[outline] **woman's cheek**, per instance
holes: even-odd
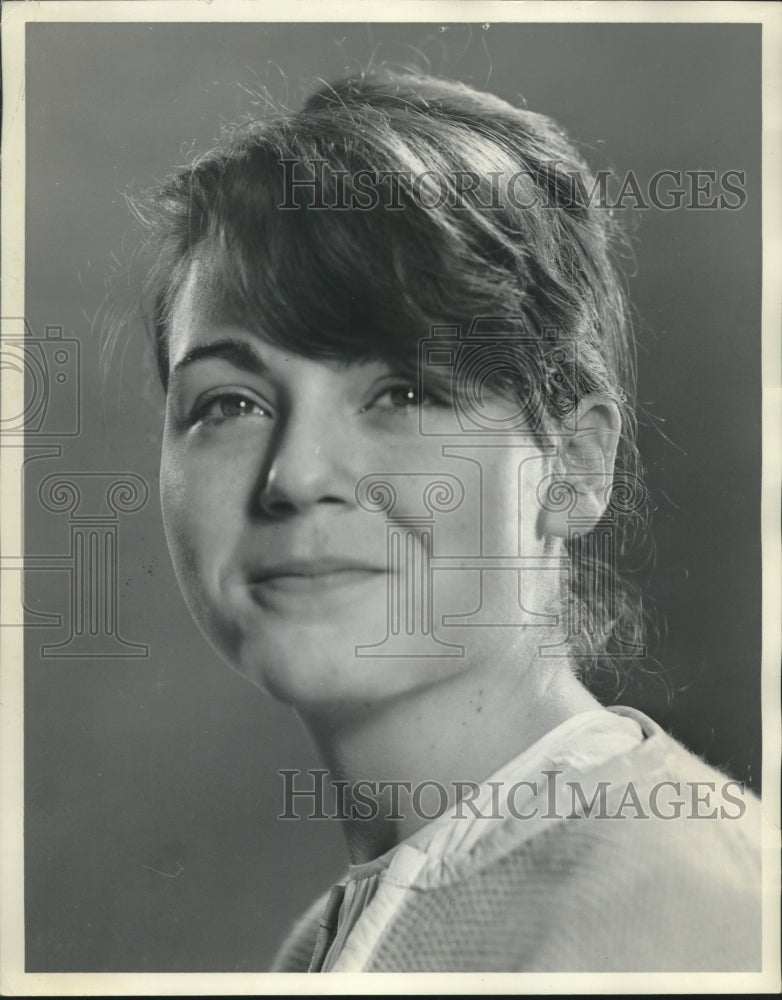
[[[189,577],[198,572],[201,551],[209,546],[209,523],[208,510],[214,503],[209,496],[209,491],[214,488],[214,477],[210,469],[199,469],[199,464],[188,450],[164,438],[160,477],[160,490],[161,506],[166,537],[174,566],[181,583],[191,585]]]
[[[173,557],[179,544],[179,539],[182,529],[182,521],[187,508],[187,500],[185,480],[181,459],[178,458],[174,449],[164,437],[160,471],[160,498],[164,527],[169,549]]]

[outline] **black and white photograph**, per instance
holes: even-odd
[[[780,3],[356,3],[42,2],[3,5],[3,55],[0,627],[2,727],[2,994],[7,995],[491,992],[769,992],[779,991],[780,565]]]

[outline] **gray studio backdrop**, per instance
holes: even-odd
[[[280,822],[282,784],[276,769],[317,766],[294,716],[245,684],[217,659],[189,619],[167,558],[156,493],[161,400],[140,330],[120,342],[105,378],[101,373],[98,315],[110,274],[125,251],[128,218],[122,191],[144,189],[194,151],[209,149],[220,125],[249,110],[252,90],[264,86],[295,105],[318,77],[333,78],[374,60],[429,59],[432,69],[512,98],[519,93],[591,147],[593,162],[647,180],[656,170],[744,170],[748,200],[740,210],[639,211],[630,288],[639,328],[640,397],[649,412],[640,436],[654,505],[657,554],[649,586],[663,624],[645,671],[633,669],[619,700],[645,710],[709,760],[751,784],[759,778],[760,552],[760,27],[748,25],[563,25],[161,24],[29,25],[27,52],[27,320],[49,383],[49,409],[28,434],[25,541],[33,560],[26,582],[26,967],[32,971],[263,971],[290,920],[337,876],[345,861],[336,822]],[[71,589],[99,579],[105,597],[78,592],[90,620],[74,623]]]

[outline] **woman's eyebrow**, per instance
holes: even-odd
[[[171,382],[175,381],[187,367],[199,361],[207,359],[219,359],[227,361],[235,367],[243,369],[254,374],[264,376],[268,374],[268,367],[256,350],[249,344],[239,340],[226,339],[199,345],[186,353],[174,366],[171,373]]]

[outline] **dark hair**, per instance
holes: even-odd
[[[515,364],[498,366],[497,381],[540,418],[541,435],[591,391],[614,399],[624,416],[618,470],[606,515],[591,534],[569,540],[571,615],[581,615],[582,628],[571,639],[571,653],[583,664],[606,662],[636,649],[642,638],[640,594],[618,580],[614,559],[627,542],[627,525],[639,520],[644,498],[635,443],[633,343],[619,274],[612,261],[621,237],[607,208],[591,204],[592,174],[572,143],[553,120],[462,84],[418,74],[382,70],[320,89],[297,112],[277,109],[228,129],[217,147],[182,170],[135,209],[146,231],[144,299],[163,386],[168,378],[167,330],[177,295],[195,259],[208,257],[206,300],[270,342],[314,359],[354,361],[381,359],[414,368],[420,343],[434,325],[457,325],[466,331],[476,317],[502,317],[524,334],[514,341]],[[388,181],[381,201],[367,195],[360,178]],[[614,542],[608,554],[597,541],[608,529]],[[311,185],[291,184],[309,176]]]

